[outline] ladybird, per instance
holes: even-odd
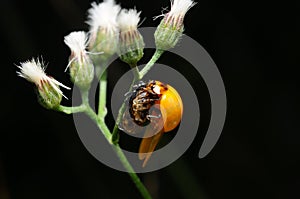
[[[133,122],[139,126],[146,126],[145,132],[139,148],[139,159],[144,161],[143,162],[142,166],[145,167],[152,153],[155,149],[160,139],[163,134],[172,130],[178,126],[181,120],[183,112],[183,104],[180,96],[176,90],[171,86],[160,81],[150,80],[148,83],[142,82],[134,86],[129,99],[128,104],[128,112]],[[129,128],[132,133],[134,130],[133,128]],[[127,125],[129,120],[124,120]]]

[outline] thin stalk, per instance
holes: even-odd
[[[118,128],[119,130],[119,125],[121,121],[123,115],[125,111],[125,101],[124,101],[121,106],[118,112],[118,114],[112,133],[112,143],[118,143],[119,139]],[[131,66],[133,69],[134,78],[129,88],[128,92],[131,92],[132,90],[133,85],[139,80],[140,80],[140,77],[138,68],[135,66]]]
[[[122,150],[118,144],[113,144],[110,142],[111,138],[111,134],[108,128],[105,123],[101,120],[97,116],[93,110],[88,106],[86,111],[84,112],[93,120],[94,120],[98,127],[101,131],[107,140],[111,145],[119,158],[122,164],[130,176],[133,182],[143,197],[145,199],[150,199],[152,198],[150,194],[139,178],[130,164]]]
[[[125,103],[124,101],[120,108],[118,114],[114,127],[112,133],[112,137],[111,142],[115,144],[117,144],[119,140],[119,132],[118,134],[119,125],[121,121],[123,115],[125,111]]]
[[[119,130],[119,125],[121,121],[123,115],[125,111],[126,107],[125,101],[124,101],[121,106],[118,112],[118,115],[112,132],[112,143],[118,143],[119,139],[118,128]],[[130,88],[128,92],[131,92],[132,90],[132,86],[134,85],[135,81],[136,80],[133,80],[130,86]]]
[[[57,111],[60,111],[65,113],[68,114],[83,112],[85,109],[86,108],[84,104],[79,105],[81,106],[72,107],[68,107],[60,105],[57,109]]]
[[[118,144],[114,144],[113,146],[114,150],[117,154],[124,167],[125,167],[132,180],[136,186],[137,188],[140,192],[144,199],[150,199],[152,198],[150,194],[146,188],[140,180],[140,179],[137,175],[128,161],[122,150]]]
[[[141,79],[140,76],[140,72],[137,66],[137,64],[133,65],[131,65],[132,70],[133,68],[134,81],[140,80]]]
[[[139,178],[130,164],[122,150],[118,144],[112,144],[111,141],[111,137],[112,135],[108,128],[102,119],[98,117],[94,111],[90,106],[88,103],[88,92],[87,92],[82,93],[83,104],[84,103],[86,108],[84,112],[96,123],[98,127],[112,147],[119,158],[124,167],[130,176],[135,185],[141,194],[144,198],[145,199],[151,199],[151,196],[148,191],[140,180]]]
[[[107,87],[107,70],[105,70],[100,78],[99,84],[100,82],[99,89],[99,98],[98,115],[99,119],[104,120],[105,117],[107,113],[106,103]]]
[[[87,90],[82,90],[81,93],[82,100],[82,104],[86,106],[90,106],[89,103],[89,91]]]
[[[110,143],[121,162],[131,178],[133,182],[143,197],[145,199],[151,199],[151,195],[150,194],[141,181],[130,164],[122,150],[118,144],[112,144],[111,141],[111,137],[112,135],[108,128],[102,119],[101,120],[90,106],[88,100],[88,92],[86,91],[82,93],[82,98],[83,104],[79,106],[75,107],[70,107],[60,106],[57,110],[63,112],[67,114],[82,112],[83,112],[93,120],[101,131],[104,136],[109,143]]]
[[[110,139],[111,141],[111,134],[108,128],[102,119],[99,119],[99,118],[92,108],[91,109],[90,105],[87,105],[86,108],[86,110],[84,111],[86,115],[87,115],[96,123],[98,127],[101,131],[104,136],[111,145]]]
[[[139,79],[141,79],[145,76],[144,75],[148,73],[148,72],[153,66],[163,53],[165,51],[157,49],[156,50],[154,54],[151,59],[146,65],[140,72],[139,75]]]

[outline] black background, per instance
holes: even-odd
[[[228,110],[226,122],[221,138],[211,153],[203,159],[198,159],[197,155],[208,123],[205,118],[201,124],[203,128],[199,133],[189,150],[178,160],[166,168],[140,176],[155,198],[198,198],[205,199],[228,198],[299,198],[300,177],[299,132],[299,82],[298,77],[300,36],[299,25],[299,12],[300,6],[292,1],[224,1],[202,0],[188,12],[185,21],[185,33],[201,44],[209,53],[219,68],[225,84],[228,100]],[[17,68],[13,65],[40,55],[48,64],[47,73],[67,85],[71,85],[68,74],[63,72],[68,61],[69,49],[63,44],[63,37],[73,30],[88,30],[86,19],[86,11],[90,6],[90,2],[81,0],[49,0],[39,1],[3,0],[0,5],[1,77],[1,119],[0,148],[0,199],[39,198],[85,198],[89,199],[108,198],[141,198],[138,192],[126,173],[119,172],[105,166],[92,157],[84,147],[77,134],[71,116],[43,109],[37,102],[31,84],[20,78],[15,73]],[[152,17],[160,14],[161,8],[169,6],[169,1],[126,0],[118,1],[124,7],[136,7],[146,19],[141,26],[158,26],[159,20],[153,21]],[[110,77],[121,75],[127,69],[109,70]],[[146,50],[145,62],[152,52]],[[204,113],[209,113],[203,101]],[[160,60],[167,63],[167,55]],[[66,96],[71,96],[71,91],[65,91]],[[63,104],[70,104],[70,101],[64,100]],[[201,98],[201,87],[197,94]],[[191,77],[190,82],[197,81]]]

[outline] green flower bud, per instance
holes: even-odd
[[[191,0],[171,0],[171,8],[170,12],[164,15],[164,14],[161,16],[165,16],[164,17],[157,28],[155,33],[154,36],[157,49],[162,50],[164,51],[174,47],[177,44],[181,37],[184,30],[184,28],[183,21],[186,13],[191,7],[195,5],[195,3]]]
[[[64,41],[68,45],[71,50],[71,54],[69,58],[69,63],[68,65],[70,73],[71,81],[77,86],[81,89],[86,90],[90,88],[90,85],[94,78],[94,67],[92,62],[85,49],[87,45],[87,38],[85,32],[81,31],[77,32],[73,32],[66,36]]]
[[[116,53],[118,45],[118,34],[114,32],[110,33],[108,33],[104,30],[99,30],[95,36],[90,38],[89,48],[91,52],[96,53],[91,55],[91,58],[97,65],[102,63],[108,59],[115,53]],[[100,56],[97,54],[101,53],[101,55]]]
[[[89,89],[92,81],[93,81],[94,77],[94,67],[92,62],[88,55],[86,55],[80,59],[76,58],[72,61],[71,62],[69,68],[71,80],[73,83],[81,89],[85,90]],[[72,57],[69,58],[72,60]]]
[[[184,31],[183,26],[178,29],[173,27],[167,26],[169,25],[164,22],[164,19],[163,19],[157,28],[154,34],[156,47],[157,49],[162,50],[164,51],[169,49],[174,48],[180,39],[182,35],[183,29]]]
[[[139,16],[141,12],[137,12],[135,9],[131,9],[127,10],[126,9],[122,9],[118,17],[118,24],[120,29],[119,40],[119,48],[118,53],[121,60],[127,63],[132,66],[136,66],[137,62],[143,57],[143,50],[145,45],[143,39],[142,35],[140,33],[137,29],[137,25],[138,25],[140,19]]]
[[[60,105],[62,98],[62,94],[52,87],[50,82],[48,81],[43,81],[40,87],[38,87],[38,100],[40,104],[44,107],[48,109],[55,109]]]
[[[30,82],[34,83],[37,87],[38,99],[40,104],[44,107],[48,109],[54,109],[58,108],[61,102],[63,96],[65,97],[59,87],[59,86],[63,87],[67,89],[71,89],[59,82],[53,78],[46,75],[44,71],[45,71],[45,68],[43,64],[39,60],[35,61],[33,58],[31,61],[27,61],[20,64],[22,65],[17,67],[20,68],[20,72],[16,72],[19,76],[24,78]]]
[[[117,16],[122,7],[116,4],[114,0],[105,0],[100,4],[92,3],[92,7],[88,11],[88,19],[87,23],[90,25],[90,29],[89,51],[93,53],[91,57],[96,66],[99,66],[106,62],[117,50],[118,44],[118,37]],[[99,56],[98,57],[97,53],[104,53]]]

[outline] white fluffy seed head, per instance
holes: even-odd
[[[65,43],[70,49],[77,57],[80,56],[86,52],[87,42],[88,40],[85,32],[83,31],[79,31],[75,32],[72,32],[68,35],[64,37],[64,41]]]
[[[29,60],[27,61],[20,64],[22,65],[18,66],[17,66],[20,70],[21,71],[16,73],[19,75],[19,76],[24,78],[30,82],[31,82],[39,86],[42,80],[46,80],[48,78],[44,71],[45,71],[45,67],[42,64],[38,59],[36,60],[32,59],[30,62]]]
[[[138,24],[140,20],[140,16],[141,12],[137,12],[137,10],[135,9],[128,9],[130,10],[124,9],[123,8],[118,16],[117,22],[118,20],[118,25],[121,31],[124,31],[132,29],[137,29]]]
[[[67,89],[71,89],[70,88],[64,85],[53,78],[50,77],[46,75],[45,71],[45,67],[43,63],[41,63],[38,59],[36,60],[33,58],[30,62],[29,60],[27,61],[20,64],[22,65],[18,66],[17,66],[20,70],[21,71],[16,73],[19,75],[19,76],[24,78],[30,82],[34,83],[38,88],[41,88],[43,83],[45,82],[49,83],[52,88],[57,92],[63,95],[62,91],[59,88],[59,86],[63,87]]]
[[[90,26],[90,32],[97,32],[99,28],[103,28],[107,30],[109,32],[113,32],[113,33],[117,31],[117,16],[121,9],[120,5],[117,5],[114,0],[105,0],[101,3],[97,4],[94,2],[90,5],[93,7],[88,10],[88,19],[87,24],[91,25]]]
[[[184,16],[188,10],[196,4],[197,3],[191,0],[171,0],[171,9],[169,13],[168,13],[169,15],[178,16],[184,17]]]

